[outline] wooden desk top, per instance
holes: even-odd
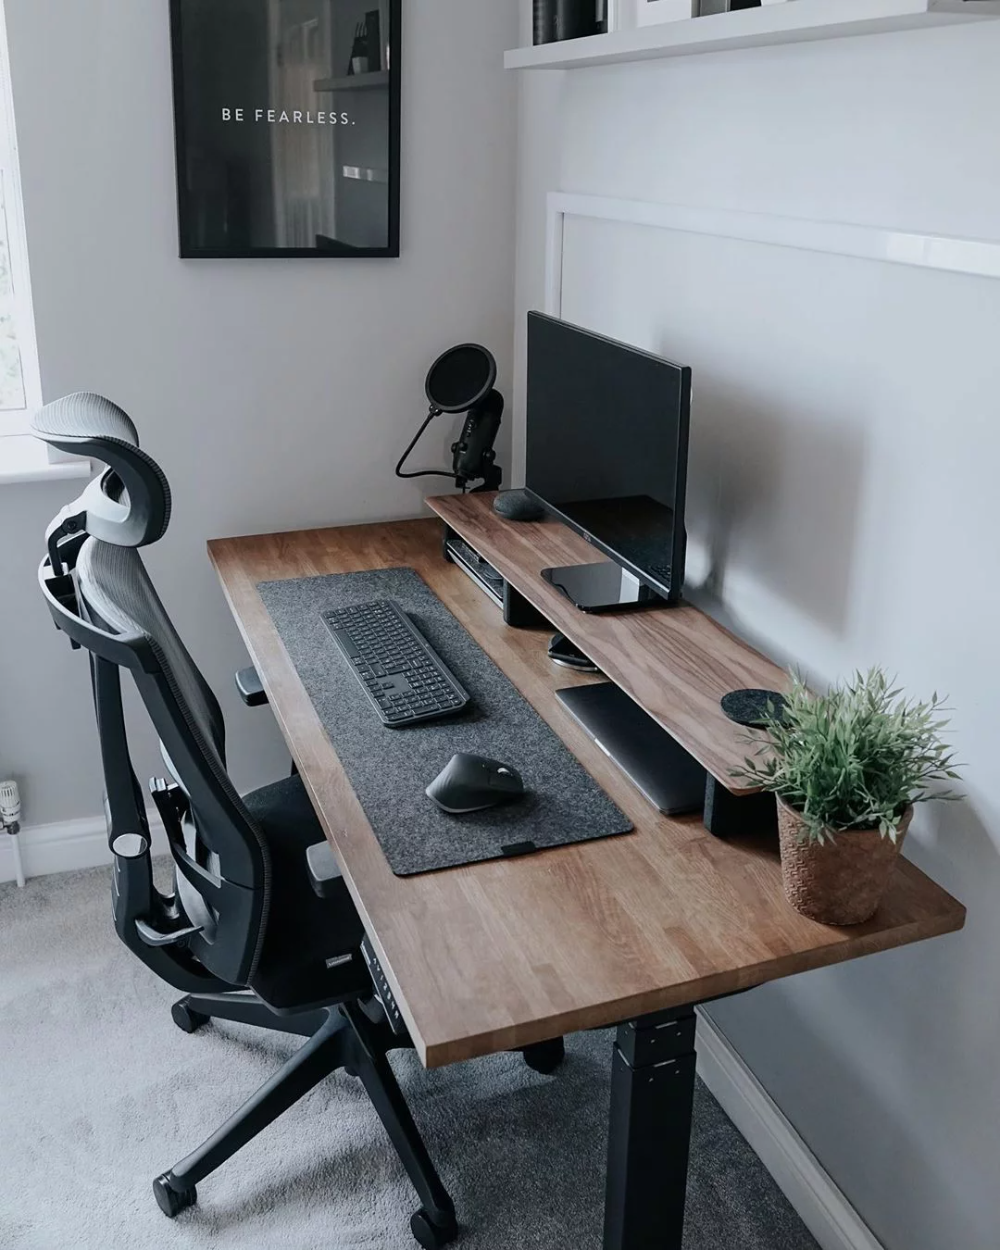
[[[964,907],[905,860],[876,918],[851,930],[825,927],[800,916],[783,899],[777,845],[764,840],[718,841],[694,817],[668,818],[657,813],[581,730],[555,698],[555,689],[589,679],[552,666],[546,655],[547,631],[507,628],[496,606],[456,567],[441,559],[441,522],[424,520],[213,541],[209,549],[231,607],[424,1064],[434,1067],[750,987],[781,977],[953,931],[964,925]],[[413,566],[636,824],[632,835],[403,879],[393,875],[255,588],[259,581],[400,565]]]

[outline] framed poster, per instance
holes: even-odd
[[[399,255],[400,149],[400,50],[401,0],[170,0],[172,42],[180,255],[185,258],[310,257],[394,257]]]

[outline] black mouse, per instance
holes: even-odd
[[[525,791],[522,777],[516,769],[498,761],[467,753],[455,754],[444,769],[426,789],[425,793],[449,814],[465,814],[486,809],[521,797]]]

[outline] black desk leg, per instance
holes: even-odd
[[[604,1250],[681,1250],[695,1078],[695,1018],[693,1006],[644,1017],[619,1026],[614,1046],[605,1214]]]

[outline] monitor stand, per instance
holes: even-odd
[[[642,583],[632,574],[613,561],[603,561],[598,563],[542,569],[542,577],[559,590],[578,608],[586,612],[601,612],[629,606],[667,601],[662,596]]]

